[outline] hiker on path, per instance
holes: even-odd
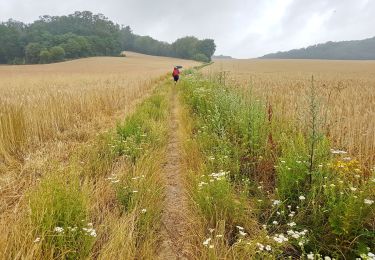
[[[174,67],[174,69],[172,75],[174,79],[175,84],[178,82],[179,78],[180,72],[178,68],[179,67]]]

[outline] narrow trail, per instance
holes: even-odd
[[[179,103],[175,86],[172,86],[170,97],[171,110],[170,114],[169,131],[169,139],[167,147],[167,161],[164,169],[166,186],[165,191],[165,207],[162,213],[162,228],[160,234],[161,245],[158,257],[160,259],[188,259],[187,254],[188,256],[189,249],[187,244],[186,235],[189,229],[187,215],[188,217],[188,201],[183,181],[181,166],[181,145],[179,135]]]

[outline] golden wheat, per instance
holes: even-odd
[[[9,163],[14,159],[23,160],[27,149],[48,140],[57,139],[60,134],[69,129],[76,128],[94,117],[102,115],[109,115],[116,111],[123,109],[135,99],[149,90],[154,80],[167,72],[176,64],[187,66],[197,63],[187,61],[129,53],[126,58],[91,58],[47,65],[13,66],[0,66],[0,163]]]
[[[214,65],[206,68],[208,74],[227,70],[227,80],[235,81],[240,87],[250,92],[258,98],[262,99],[272,106],[275,115],[290,120],[295,120],[301,128],[305,125],[304,113],[307,108],[307,99],[305,98],[313,75],[315,84],[319,90],[319,95],[322,127],[324,131],[331,139],[334,147],[345,149],[359,157],[369,166],[374,166],[375,160],[375,61],[333,61],[311,60],[224,60],[216,61]]]

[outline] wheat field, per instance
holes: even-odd
[[[81,126],[95,117],[111,115],[116,111],[128,108],[132,101],[144,95],[150,88],[153,82],[169,71],[176,64],[187,66],[197,63],[175,59],[150,56],[132,53],[128,53],[126,58],[97,57],[77,60],[47,65],[0,66],[0,165],[7,164],[17,161],[23,161],[27,156],[27,150],[34,148],[39,144],[47,141],[61,139],[61,135]]]
[[[347,150],[351,154],[357,156],[368,166],[373,167],[375,162],[375,61],[334,61],[312,60],[267,60],[251,59],[249,60],[217,60],[213,65],[206,68],[205,73],[212,74],[225,71],[226,80],[236,83],[239,87],[260,99],[264,100],[271,106],[276,117],[281,117],[287,120],[293,119],[302,128],[305,124],[304,117],[309,87],[312,83],[312,77],[314,77],[313,83],[318,90],[319,109],[321,113],[320,122],[322,131],[329,136],[335,148]]]
[[[187,67],[199,64],[193,61],[151,56],[128,52],[125,58],[105,57],[88,58],[46,65],[4,66],[0,66],[0,224],[2,230],[7,230],[9,225],[13,225],[19,219],[19,215],[26,210],[24,196],[38,184],[42,178],[49,176],[51,172],[70,169],[71,157],[83,148],[88,149],[93,146],[92,142],[99,134],[104,133],[116,126],[116,123],[132,113],[136,106],[150,94],[160,80],[164,79],[176,64]]]

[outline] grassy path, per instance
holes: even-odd
[[[188,206],[186,192],[181,173],[181,146],[179,134],[180,134],[179,103],[177,95],[177,90],[174,86],[170,94],[170,102],[169,135],[167,147],[167,153],[166,164],[164,169],[165,187],[165,202],[164,209],[162,213],[161,244],[161,250],[159,256],[160,259],[185,259],[189,250],[184,238],[189,229],[187,216]]]

